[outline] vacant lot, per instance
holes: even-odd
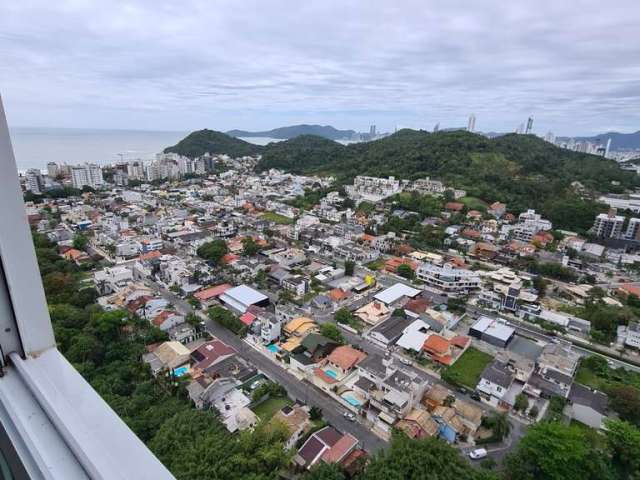
[[[466,386],[471,389],[475,389],[481,374],[485,367],[492,361],[493,357],[470,346],[463,354],[452,366],[446,368],[441,377],[449,383]]]
[[[262,219],[276,223],[285,225],[287,224],[291,224],[293,223],[293,219],[291,219],[285,216],[278,214],[274,212],[266,212],[261,215]]]
[[[477,210],[485,213],[488,207],[487,203],[480,199],[479,198],[467,196],[460,199],[459,202],[463,203],[469,210]]]

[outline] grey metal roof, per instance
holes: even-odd
[[[416,319],[393,316],[375,327],[370,331],[371,333],[375,332],[378,334],[383,336],[390,341],[395,341],[401,336],[405,328],[409,326]]]
[[[510,386],[513,380],[513,376],[511,372],[504,363],[498,361],[494,361],[485,368],[482,374],[481,378],[485,379],[489,381],[494,384],[498,385],[506,389]]]
[[[592,390],[585,386],[577,383],[574,383],[571,388],[568,398],[571,403],[590,407],[594,410],[603,415],[606,415],[608,404],[608,396],[602,392],[596,390]]]
[[[383,378],[386,376],[386,368],[382,362],[384,358],[380,355],[372,353],[359,363],[358,367],[378,377]]]

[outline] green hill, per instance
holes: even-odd
[[[206,153],[217,154],[227,154],[233,157],[248,156],[255,155],[261,152],[263,147],[240,140],[220,132],[205,129],[193,132],[173,146],[165,148],[164,153],[177,153],[192,158],[198,157]]]
[[[595,156],[561,149],[534,136],[509,134],[493,139],[463,131],[433,133],[405,129],[385,138],[376,141],[345,146],[332,141],[311,136],[302,136],[265,147],[258,169],[280,168],[296,173],[315,173],[335,175],[341,183],[349,182],[357,175],[388,176],[411,179],[428,176],[440,179],[453,186],[467,190],[468,194],[488,202],[499,201],[507,203],[510,210],[516,213],[535,207],[559,227],[584,231],[591,226],[595,214],[604,208],[584,195],[579,196],[570,185],[577,180],[590,192],[619,192],[638,184],[638,177],[620,169],[614,161]]]

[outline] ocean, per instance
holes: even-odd
[[[87,162],[101,164],[110,164],[122,160],[126,161],[139,159],[151,160],[166,147],[173,145],[186,136],[189,132],[93,129],[67,128],[47,128],[15,127],[9,129],[19,172],[32,168],[46,170],[47,162],[66,163],[72,165]],[[243,140],[259,145],[282,141],[282,139],[263,137],[239,137]],[[347,140],[339,143],[348,144]]]
[[[151,159],[165,148],[175,144],[189,132],[118,130],[47,128],[32,128],[18,127],[9,129],[18,169],[23,171],[29,168],[45,169],[48,162],[75,164],[87,162],[102,164],[109,164],[120,160]]]

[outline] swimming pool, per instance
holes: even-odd
[[[325,369],[327,370],[324,370],[325,374],[330,377],[334,379],[337,379],[337,373],[334,371],[329,369]]]
[[[357,399],[350,395],[344,395],[343,398],[350,404],[355,407],[359,408],[363,405]]]
[[[270,351],[274,353],[275,353],[279,352],[280,348],[275,344],[269,344],[266,348]]]
[[[175,368],[173,372],[175,377],[180,377],[184,375],[188,372],[188,367],[184,366],[183,367]]]

